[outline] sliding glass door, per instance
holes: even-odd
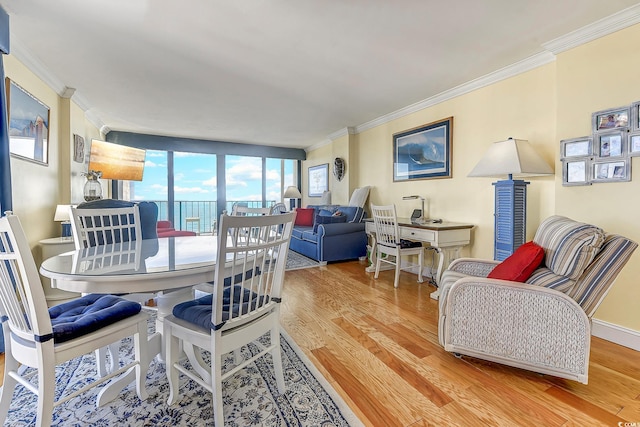
[[[147,149],[144,174],[142,182],[122,181],[120,197],[126,200],[139,201],[155,201],[159,208],[159,220],[170,220],[176,230],[187,230],[205,234],[212,233],[216,225],[218,216],[225,210],[231,212],[234,203],[252,207],[270,207],[276,203],[282,202],[284,189],[291,185],[297,185],[299,160],[232,155],[222,155],[186,152],[151,150]]]

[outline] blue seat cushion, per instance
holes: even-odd
[[[49,313],[53,328],[53,338],[55,343],[62,343],[90,333],[129,317],[136,315],[141,311],[141,306],[138,302],[128,301],[114,295],[90,294],[77,299],[51,307]]]
[[[261,296],[247,289],[244,289],[240,286],[234,286],[233,299],[233,303],[231,300],[231,285],[223,290],[223,294],[222,309],[223,307],[222,320],[223,324],[228,320],[230,311],[233,313],[233,317],[246,313],[268,302],[268,297]],[[205,329],[218,329],[212,322],[212,309],[213,295],[211,294],[193,300],[187,301],[176,305],[173,310],[173,315],[178,318],[199,326]]]
[[[312,232],[313,234],[313,227],[311,226],[294,226],[293,230],[292,231],[292,237],[294,238],[303,239],[303,236],[305,232]]]

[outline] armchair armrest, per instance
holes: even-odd
[[[439,325],[439,339],[445,350],[521,368],[587,383],[590,345],[590,322],[585,312],[573,299],[562,293],[552,289],[522,283],[493,279],[468,277],[456,281],[450,288],[445,301],[442,301]]]
[[[443,311],[444,307],[444,302],[452,284],[464,277],[468,276],[485,278],[500,262],[494,260],[470,258],[459,258],[451,262],[447,269],[443,273],[438,286],[439,290],[440,310]]]
[[[486,259],[466,258],[459,258],[451,262],[447,269],[453,271],[470,276],[481,277],[485,277],[501,262],[499,261]]]
[[[364,232],[365,228],[365,223],[332,223],[328,224],[318,224],[318,234],[322,236],[326,236],[343,235],[356,232]]]

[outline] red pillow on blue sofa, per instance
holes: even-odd
[[[531,241],[522,245],[511,255],[499,264],[489,273],[488,278],[500,279],[521,282],[525,282],[540,265],[544,258],[545,253],[542,247]]]
[[[315,209],[311,208],[296,208],[296,214],[295,225],[308,226],[314,226],[314,219]]]

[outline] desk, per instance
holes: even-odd
[[[421,224],[414,223],[408,218],[398,218],[400,237],[406,239],[428,243],[436,250],[439,256],[438,267],[437,272],[435,277],[436,285],[439,285],[442,271],[447,268],[451,261],[459,257],[459,252],[462,247],[470,243],[471,228],[475,227],[471,224],[450,222]],[[365,219],[365,228],[366,232],[372,239],[371,258],[370,260],[372,264],[366,268],[367,272],[375,272],[376,254],[375,225],[372,218]],[[431,298],[438,300],[439,294],[439,289],[431,294]]]

